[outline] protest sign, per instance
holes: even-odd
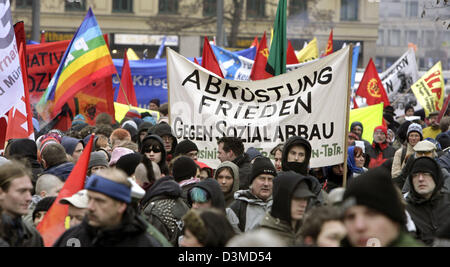
[[[294,71],[265,80],[255,81],[235,81],[223,79],[192,62],[168,48],[168,78],[170,106],[170,123],[177,139],[188,139],[196,142],[199,149],[199,161],[204,162],[210,166],[215,167],[219,164],[217,146],[217,140],[224,136],[234,136],[242,139],[246,148],[254,147],[260,150],[265,157],[273,147],[293,136],[305,137],[312,145],[311,167],[328,166],[344,162],[345,153],[347,116],[349,96],[349,71],[351,67],[350,46],[329,56],[306,65]]]
[[[361,138],[366,140],[371,144],[373,140],[373,133],[375,128],[382,125],[383,113],[383,103],[373,105],[361,108],[350,110],[349,128],[353,122],[361,122],[364,130]]]
[[[411,87],[411,88],[418,101],[425,111],[426,116],[428,117],[429,113],[439,111],[441,110],[444,102],[444,95],[445,93],[444,88],[445,84],[442,73],[442,65],[440,61],[434,66]]]

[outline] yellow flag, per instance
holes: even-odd
[[[140,60],[140,59],[132,48],[128,48],[127,51],[127,56],[129,60]]]
[[[130,109],[132,109],[136,110],[141,113],[146,112],[148,112],[153,115],[156,115],[156,121],[159,121],[160,115],[161,114],[157,111],[140,108],[131,106],[131,108],[128,105],[122,104],[116,102],[114,103],[115,113],[115,119],[119,122],[124,118],[126,114]]]
[[[319,56],[318,48],[317,44],[317,40],[315,37],[309,44],[297,53],[297,58],[300,64],[301,63],[302,63],[310,61],[318,58]]]
[[[440,61],[434,66],[423,76],[414,84],[411,87],[412,90],[418,101],[424,109],[427,117],[432,112],[440,111],[443,105],[444,99],[444,81],[442,71],[442,66]]]
[[[373,105],[361,108],[350,110],[349,128],[352,123],[357,121],[362,123],[363,127],[363,131],[362,138],[366,140],[371,144],[373,140],[373,133],[375,128],[382,125],[383,111],[383,103]]]

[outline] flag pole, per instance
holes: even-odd
[[[351,94],[352,93],[351,86],[352,65],[353,49],[353,44],[349,44],[349,53],[348,74],[347,102],[346,109],[346,119],[345,128],[344,145],[345,149],[344,150],[344,167],[343,182],[342,187],[346,188],[347,184],[347,176],[348,172],[347,168],[348,146],[348,141],[347,143],[349,128],[350,104]]]
[[[131,104],[129,102],[128,97],[122,85],[121,80],[117,72],[115,74],[119,81],[119,85],[120,91],[121,89],[124,94],[128,105],[131,110]]]

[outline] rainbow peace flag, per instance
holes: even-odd
[[[55,117],[60,111],[64,104],[78,92],[91,83],[116,73],[116,70],[111,57],[110,53],[96,19],[90,7],[88,12],[82,23],[75,34],[66,51],[56,72],[36,107],[41,116],[47,120]]]

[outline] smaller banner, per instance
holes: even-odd
[[[374,105],[365,107],[351,110],[350,113],[349,126],[349,130],[352,123],[357,121],[362,123],[363,127],[363,131],[362,138],[366,140],[371,144],[373,140],[373,132],[376,127],[382,125],[383,113],[383,103]]]

